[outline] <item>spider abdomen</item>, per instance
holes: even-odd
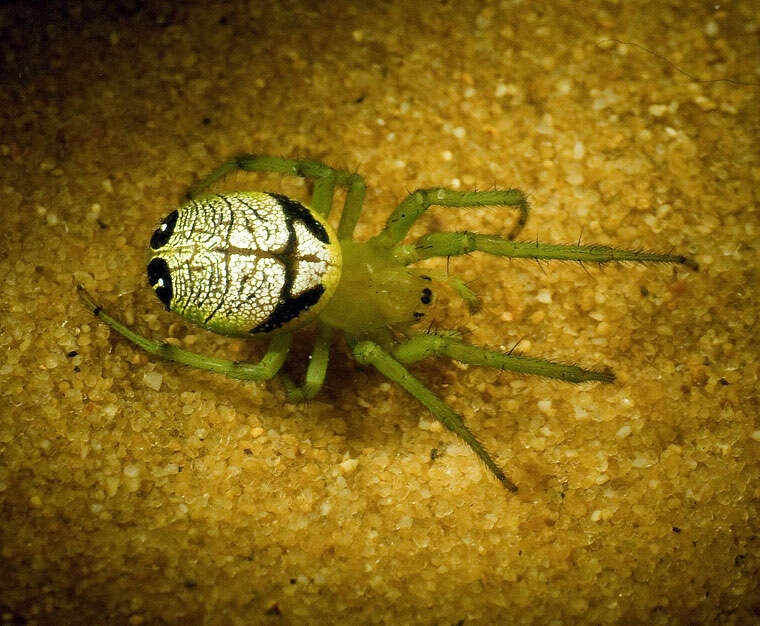
[[[152,236],[148,272],[149,281],[166,308],[207,329],[221,334],[238,336],[294,329],[314,320],[334,292],[341,273],[341,252],[334,231],[321,216],[298,202],[277,194],[246,192],[214,195],[192,200],[168,215]]]

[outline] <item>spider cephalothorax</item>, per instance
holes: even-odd
[[[356,174],[330,168],[318,162],[248,154],[227,161],[191,189],[184,205],[169,214],[151,236],[147,279],[166,308],[203,328],[229,336],[270,336],[269,348],[259,364],[247,364],[191,353],[165,342],[155,342],[131,331],[102,310],[81,286],[79,295],[96,316],[146,351],[176,362],[246,380],[265,380],[280,374],[291,402],[311,398],[322,388],[334,332],[342,332],[356,360],[371,365],[421,402],[441,423],[464,440],[506,488],[517,489],[458,416],[403,366],[431,356],[446,356],[462,362],[554,378],[570,382],[596,381],[611,382],[615,377],[608,371],[597,371],[475,347],[460,340],[455,333],[414,332],[414,327],[433,300],[432,279],[445,281],[476,310],[478,297],[459,279],[442,272],[416,270],[409,265],[425,258],[460,255],[475,251],[513,258],[552,259],[596,262],[628,261],[696,264],[681,256],[628,251],[602,246],[560,245],[513,241],[527,220],[528,206],[524,193],[515,189],[478,192],[462,192],[441,188],[415,190],[394,210],[382,232],[366,242],[353,241],[353,231],[361,211],[365,188],[363,179]],[[410,244],[401,243],[414,222],[432,205],[459,207],[497,205],[519,208],[519,220],[507,237],[466,232],[426,234]],[[203,195],[212,184],[235,170],[271,171],[315,180],[311,207],[275,193],[245,192]],[[302,387],[281,372],[295,330],[310,323],[317,323],[315,344]],[[335,184],[347,187],[345,204],[337,232],[328,224]]]

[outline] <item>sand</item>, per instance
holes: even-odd
[[[351,3],[340,0],[328,3],[10,3],[0,8],[0,575],[0,611],[4,624],[234,624],[751,623],[760,615],[758,515],[760,463],[758,288],[760,150],[760,23],[756,3],[522,2]],[[594,243],[685,254],[699,262],[698,273],[684,267],[513,261],[475,254],[447,263],[481,295],[484,310],[473,316],[449,288],[438,287],[434,327],[458,329],[471,343],[596,367],[613,368],[615,384],[568,384],[430,359],[410,369],[464,417],[521,489],[511,495],[412,398],[336,346],[323,392],[309,404],[289,405],[279,382],[244,383],[148,357],[94,318],[77,299],[75,284],[82,283],[106,309],[146,336],[227,358],[256,360],[263,346],[211,335],[164,311],[145,281],[146,248],[152,231],[194,181],[231,155],[249,152],[313,158],[363,174],[369,187],[356,238],[374,236],[394,206],[414,188],[442,185],[457,189],[519,187],[529,194],[533,212],[521,237],[529,241]],[[516,217],[510,209],[431,209],[411,234],[451,230],[508,233]],[[308,202],[308,182],[249,174],[227,181],[236,188],[278,191]],[[308,333],[299,337],[288,370],[300,376],[310,346]]]

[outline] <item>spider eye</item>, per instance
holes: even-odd
[[[161,224],[154,232],[151,238],[150,247],[155,250],[159,249],[166,244],[174,231],[178,216],[178,211],[176,210],[168,215]]]
[[[428,305],[432,302],[432,298],[433,294],[430,288],[424,288],[422,291],[422,295],[420,299],[422,303]]]
[[[167,262],[161,258],[153,258],[148,265],[147,271],[149,283],[154,289],[157,296],[165,306],[168,311],[173,296],[172,283],[170,272]]]

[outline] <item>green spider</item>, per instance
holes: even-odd
[[[461,362],[576,382],[614,380],[614,374],[476,347],[464,342],[453,332],[415,332],[413,328],[432,302],[431,277],[450,285],[475,311],[479,300],[462,280],[442,272],[409,268],[410,264],[432,257],[448,257],[478,251],[511,258],[550,259],[597,262],[622,261],[677,263],[696,268],[696,264],[682,256],[626,251],[604,246],[559,245],[513,241],[526,222],[529,209],[525,194],[518,189],[464,192],[441,188],[419,189],[408,196],[390,216],[383,231],[363,244],[352,239],[365,194],[364,178],[354,173],[333,169],[315,160],[298,160],[261,155],[245,155],[228,160],[189,190],[187,203],[169,214],[151,237],[148,280],[165,307],[197,325],[220,334],[239,337],[266,334],[271,338],[267,351],[258,364],[241,363],[188,352],[166,342],[153,341],[133,332],[106,313],[80,285],[78,290],[84,304],[101,320],[148,353],[179,363],[244,380],[268,380],[279,373],[291,402],[313,398],[322,386],[335,333],[341,331],[356,361],[370,365],[411,394],[447,428],[460,437],[509,491],[518,490],[458,415],[408,371],[405,365],[433,356],[446,356]],[[414,223],[432,204],[449,207],[510,206],[519,209],[519,219],[507,237],[466,232],[430,233],[409,244],[401,243]],[[236,170],[280,173],[314,180],[311,208],[277,193],[247,192],[201,195],[214,183]],[[287,357],[295,329],[317,322],[313,352],[301,387],[280,371]],[[337,233],[327,223],[336,184],[348,188]]]

